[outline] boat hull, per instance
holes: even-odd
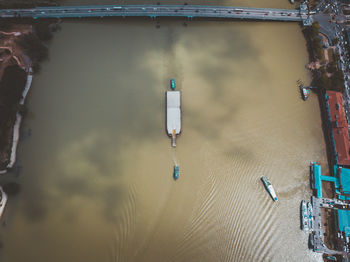
[[[173,175],[174,180],[177,180],[179,177],[179,167],[178,166],[174,166],[174,170]]]
[[[276,193],[273,187],[268,178],[269,177],[263,176],[261,179],[265,187],[265,188],[268,192],[270,196],[273,200],[273,201],[277,202],[278,200]]]
[[[309,229],[309,224],[307,208],[306,202],[303,200],[302,199],[301,206],[301,229],[305,231],[308,231]]]
[[[307,205],[308,221],[309,230],[312,230],[313,226],[313,211],[312,204],[308,202]]]

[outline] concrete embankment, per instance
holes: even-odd
[[[19,135],[20,125],[22,120],[22,116],[18,113],[16,115],[16,119],[13,130],[12,146],[11,151],[10,161],[8,165],[7,164],[7,168],[11,168],[14,166],[16,159],[16,153],[17,147],[19,140]],[[27,79],[25,87],[22,93],[22,97],[19,103],[20,105],[24,105],[26,97],[30,89],[32,81],[33,75],[31,74],[32,70],[31,67],[27,76]],[[6,170],[0,170],[0,174],[4,174],[8,171]]]

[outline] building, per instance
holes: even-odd
[[[338,216],[338,228],[339,232],[343,232],[346,237],[350,237],[350,210],[343,209],[339,209],[337,210]]]
[[[349,136],[348,123],[346,117],[345,111],[343,105],[343,98],[341,92],[330,91],[326,91],[325,100],[326,98],[326,108],[328,116],[328,122],[330,134],[330,138],[332,146],[335,163],[336,165],[350,166],[350,147]]]
[[[337,230],[339,238],[338,245],[338,250],[349,252],[350,236],[350,210],[344,209],[337,209],[339,210],[334,210],[335,215],[337,218],[335,223],[336,227],[336,232]]]

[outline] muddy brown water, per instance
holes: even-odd
[[[158,20],[128,18],[101,20],[66,20],[50,44],[50,60],[42,64],[42,71],[35,77],[27,102],[29,112],[23,125],[16,170],[0,178],[0,182],[15,181],[21,185],[21,193],[10,199],[0,227],[0,261],[5,262],[33,261],[40,262],[153,261],[318,261],[319,257],[307,250],[307,236],[299,228],[299,207],[301,199],[308,199],[310,195],[308,173],[309,162],[325,160],[325,150],[318,102],[315,94],[305,103],[301,99],[295,82],[300,78],[307,84],[311,79],[305,67],[308,58],[300,27],[294,23],[214,21],[188,21],[184,19],[162,19]],[[170,77],[175,77],[178,89],[182,91],[183,129],[176,150],[170,148],[170,141],[165,132],[165,113],[164,92],[169,89]],[[288,1],[219,1],[213,4],[290,8]],[[273,203],[259,179],[262,175],[269,176],[279,196],[279,203]],[[180,165],[180,179],[175,182],[171,176],[175,160]],[[146,3],[142,1],[99,1],[99,3]],[[93,1],[71,0],[68,4],[97,3]],[[203,1],[186,1],[195,4]]]

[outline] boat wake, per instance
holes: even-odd
[[[176,148],[172,147],[172,156],[174,164],[174,165],[178,166],[179,165],[178,162],[179,164],[176,152]]]

